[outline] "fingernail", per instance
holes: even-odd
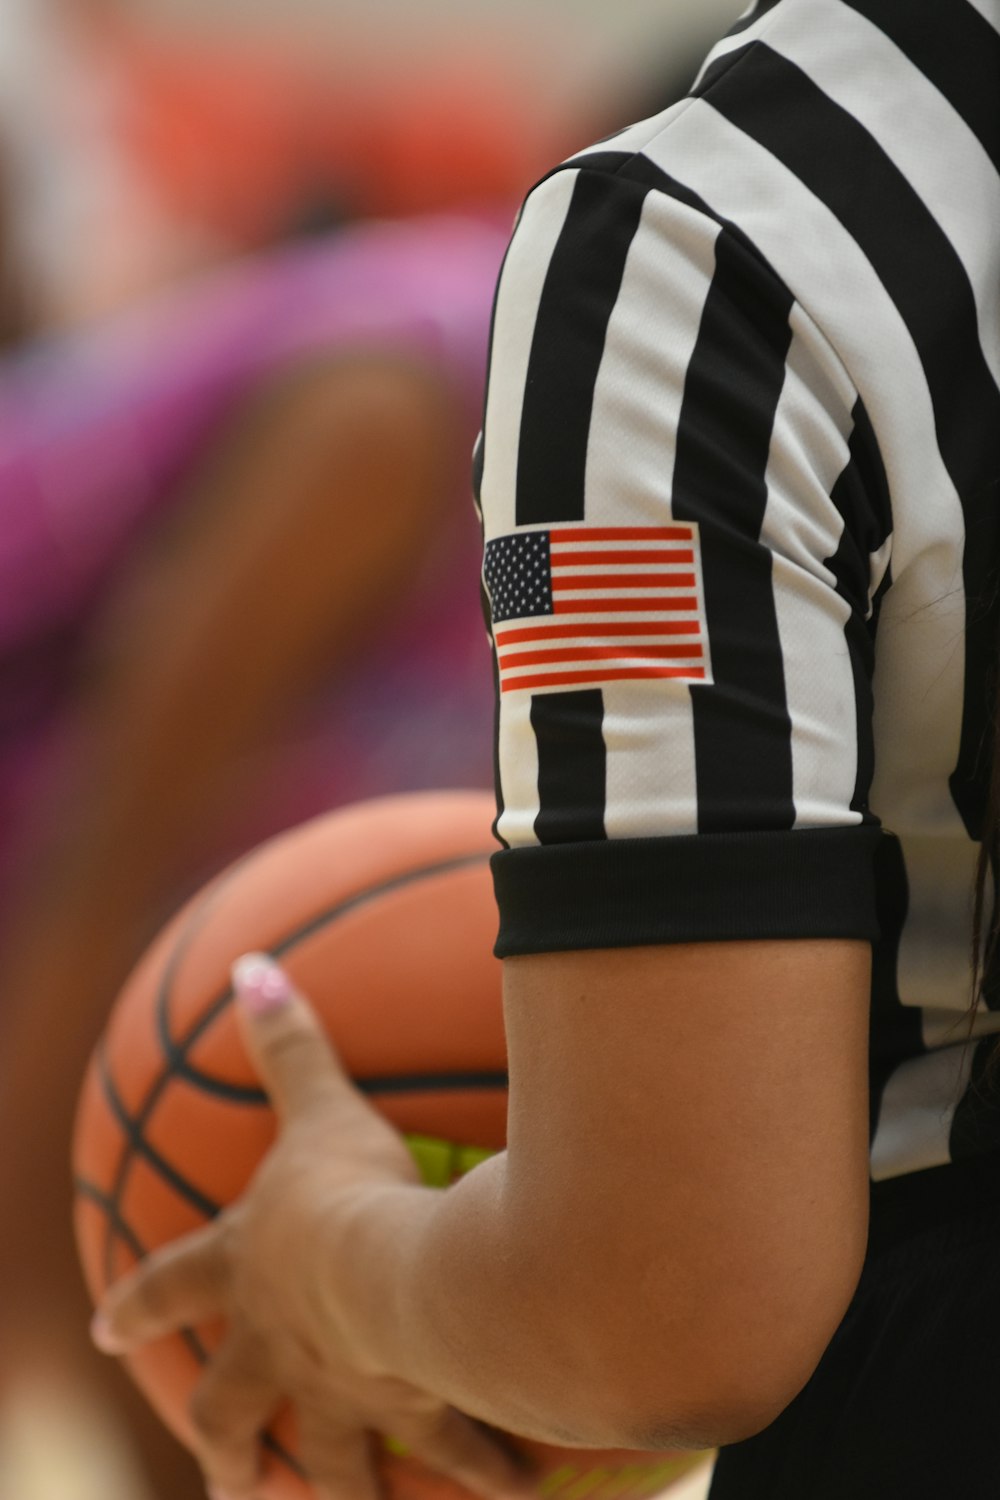
[[[235,1500],[229,1493],[215,1487],[209,1486],[207,1489],[208,1500]]]
[[[235,962],[232,968],[232,980],[236,998],[250,1015],[264,1015],[279,1009],[289,1003],[293,993],[291,983],[287,975],[266,953],[252,953],[243,956]]]
[[[90,1326],[90,1336],[93,1343],[101,1352],[114,1355],[124,1352],[128,1347],[127,1342],[115,1333],[108,1318],[101,1312],[97,1312],[92,1319]]]

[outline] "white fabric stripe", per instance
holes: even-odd
[[[525,383],[539,305],[547,270],[570,206],[577,173],[566,169],[543,182],[527,200],[507,256],[498,289],[490,370],[490,397],[484,430],[485,464],[481,488],[482,509],[486,519],[486,540],[515,530],[516,492],[521,416]]]
[[[497,824],[499,836],[512,848],[538,844],[533,825],[540,809],[537,741],[530,722],[531,696],[526,693],[500,695],[499,718],[499,752],[504,809]]]
[[[922,1008],[922,1035],[928,1048],[965,1038],[964,1017],[972,998],[969,936],[971,932],[971,898],[979,847],[966,838],[944,839],[908,834],[902,840],[909,892],[907,919],[901,942],[897,968],[898,989],[902,1004]],[[986,1030],[1000,1029],[1000,1014],[985,1012],[979,1023]]]
[[[654,192],[646,198],[639,229],[630,247],[595,389],[585,486],[585,516],[592,525],[669,525],[675,439],[687,366],[695,346],[704,305],[714,272],[717,225]],[[693,832],[697,825],[693,719],[689,693],[684,683],[665,679],[650,683],[609,683],[605,689],[605,740],[608,751],[606,827],[610,838]],[[670,278],[665,296],[662,257],[669,255]],[[696,568],[696,598],[702,599],[700,571]]]
[[[695,347],[703,309],[714,272],[717,226],[700,214],[654,191],[647,196],[638,228],[627,257],[619,295],[608,326],[603,356],[595,387],[585,481],[586,523],[598,526],[672,525],[671,497],[675,435],[681,407],[687,367]],[[664,278],[664,255],[669,267],[669,281]]]
[[[870,619],[874,611],[874,599],[885,578],[891,558],[893,537],[891,531],[882,544],[869,558],[869,600],[866,618]]]
[[[768,497],[761,537],[773,554],[774,595],[790,721],[796,827],[840,826],[861,821],[861,814],[850,810],[857,770],[857,720],[854,676],[843,630],[850,615],[850,605],[836,594],[834,574],[822,561],[836,553],[844,524],[829,495],[849,459],[848,439],[856,390],[829,345],[796,303],[790,318],[792,335],[766,475]]]
[[[649,151],[664,169],[704,191],[703,176],[711,183],[712,207],[741,226],[795,293],[808,287],[806,311],[851,372],[876,432],[893,435],[881,445],[890,489],[897,507],[892,558],[894,584],[883,605],[878,636],[876,734],[878,748],[872,806],[890,827],[900,832],[931,813],[941,832],[957,833],[960,826],[948,789],[948,776],[956,763],[960,739],[964,657],[964,602],[960,550],[965,525],[960,504],[936,444],[934,412],[920,362],[908,331],[867,258],[831,212],[773,156],[702,102],[683,116]]]
[[[654,683],[626,681],[606,684],[603,690],[605,713],[603,730],[607,753],[607,792],[605,822],[608,838],[650,837],[697,832],[694,729],[688,684],[683,680],[663,679]]]
[[[977,297],[980,338],[992,374],[1000,381],[1000,282],[995,273],[995,244],[1000,238],[1000,179],[987,153],[964,121],[932,84],[877,26],[838,0],[812,0],[808,6],[788,9],[781,26],[769,39],[769,45],[805,71],[819,87],[841,104],[872,134],[918,194],[952,244],[964,264]],[[901,66],[908,75],[908,108],[901,113],[896,92],[880,86],[881,80],[899,73]],[[939,142],[951,138],[952,150],[942,153]],[[823,47],[816,47],[817,32],[823,35]],[[955,160],[962,160],[961,172],[954,171]]]
[[[674,115],[685,110],[689,106],[690,100],[682,99],[655,115],[636,122],[608,139],[576,152],[568,159],[586,166],[585,157],[611,153],[632,153],[643,150],[648,142],[659,133]]]
[[[871,1175],[877,1181],[902,1173],[945,1164],[950,1161],[949,1136],[957,1105],[967,1085],[971,1070],[972,1054],[970,1049],[957,1046],[945,1048],[903,1063],[891,1077],[883,1094],[880,1115],[871,1150]]]
[[[486,459],[481,490],[487,539],[514,531],[516,520],[516,486],[523,394],[538,309],[549,264],[568,212],[577,175],[569,170],[551,176],[527,200],[506,260],[498,291],[490,375],[490,398],[485,427]],[[513,847],[537,844],[533,824],[539,810],[537,743],[530,722],[531,699],[529,694],[501,694],[498,730],[501,793],[505,809],[498,822],[498,834]]]

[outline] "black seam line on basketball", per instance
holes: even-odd
[[[214,909],[223,892],[252,856],[252,850],[219,876],[197,902],[181,930],[165,967],[164,979],[174,974],[181,959]],[[128,1177],[134,1155],[132,1138],[127,1135],[113,1183],[111,1200],[118,1209]],[[143,1129],[156,1102],[170,1075],[168,1070],[161,1070],[139,1110],[135,1122],[137,1131]],[[102,1042],[98,1048],[103,1070],[110,1078],[110,1069],[106,1062],[106,1043]],[[106,1258],[110,1258],[111,1249],[110,1240],[106,1249]]]
[[[167,1077],[179,1077],[196,1086],[238,1102],[252,1103],[261,1102],[262,1091],[251,1087],[244,1089],[202,1073],[187,1060],[190,1049],[232,1002],[233,992],[231,985],[211,1004],[179,1043],[173,1042],[166,1019],[169,1003],[165,974],[159,995],[157,1008],[161,1044],[167,1060]],[[457,857],[408,871],[352,895],[313,917],[270,949],[271,957],[283,958],[315,933],[350,912],[386,894],[428,877],[432,878],[488,861],[489,853],[484,851]]]
[[[236,863],[198,902],[178,937],[164,970],[157,996],[157,1025],[165,1064],[133,1118],[129,1118],[115,1092],[103,1047],[100,1052],[100,1073],[108,1103],[125,1128],[126,1140],[113,1188],[113,1201],[119,1205],[134,1158],[138,1155],[157,1168],[171,1185],[194,1206],[208,1205],[208,1218],[220,1211],[157,1153],[154,1160],[144,1140],[144,1128],[171,1078],[180,1077],[197,1086],[198,1074],[187,1062],[187,1052],[232,1000],[232,988],[214,1002],[176,1045],[170,1035],[168,1020],[171,989],[180,964],[221,897],[245,864],[254,856],[252,852]],[[429,875],[437,875],[489,860],[488,852],[478,852],[416,869],[357,893],[315,917],[271,950],[275,957],[283,955],[314,932],[336,918],[378,896]]]
[[[142,1242],[125,1220],[111,1198],[86,1179],[77,1177],[74,1181],[75,1193],[93,1203],[104,1212],[110,1226],[138,1260],[145,1259],[149,1252]],[[302,1466],[270,1433],[263,1433],[260,1438],[262,1445],[287,1464],[297,1474],[304,1478],[308,1476]],[[176,1330],[177,1336],[181,1337],[197,1362],[203,1366],[208,1363],[209,1355],[201,1340],[193,1329],[185,1327]],[[105,1266],[105,1283],[110,1285],[112,1281],[111,1266]]]
[[[304,1480],[309,1480],[308,1471],[270,1432],[266,1431],[260,1435],[259,1441],[263,1447],[287,1465],[296,1475]]]
[[[110,1285],[113,1279],[113,1268],[110,1261],[110,1252],[116,1235],[139,1260],[143,1259],[149,1253],[142,1242],[125,1220],[112,1198],[86,1179],[78,1177],[73,1179],[75,1193],[91,1202],[104,1211],[109,1232],[105,1237],[104,1256],[104,1285]]]
[[[209,1221],[221,1212],[221,1205],[199,1190],[177,1171],[145,1138],[141,1121],[129,1114],[118,1094],[108,1068],[106,1054],[102,1048],[99,1057],[99,1072],[106,1099],[127,1139],[133,1157],[137,1156],[151,1165],[173,1189]]]
[[[149,1252],[112,1202],[111,1198],[86,1179],[75,1177],[74,1188],[77,1195],[87,1199],[103,1210],[106,1216],[109,1233],[106,1237],[106,1248],[113,1247],[113,1236],[117,1234],[138,1261],[145,1259]],[[207,1363],[208,1357],[203,1345],[195,1332],[188,1328],[176,1330],[196,1360],[202,1364]],[[112,1267],[106,1257],[104,1279],[109,1287],[113,1282]]]

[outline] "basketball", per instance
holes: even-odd
[[[147,1253],[203,1225],[241,1193],[276,1134],[275,1118],[238,1038],[229,974],[232,961],[251,949],[271,953],[312,1001],[353,1078],[375,1106],[404,1134],[428,1185],[443,1187],[505,1144],[506,1066],[499,963],[492,955],[496,918],[490,875],[492,797],[477,793],[426,793],[377,800],[327,815],[271,840],[218,876],[179,912],[142,958],[123,989],[87,1073],[78,1110],[74,1147],[76,1233],[84,1272],[95,1302]],[[684,1453],[582,1452],[511,1439],[538,1473],[539,1494],[571,1500],[633,1500],[658,1493],[700,1461],[701,1455]],[[186,1409],[203,1365],[222,1334],[218,1326],[193,1328],[144,1348],[127,1359],[130,1372],[164,1422],[183,1441],[191,1441]],[[307,1500],[312,1491],[295,1455],[294,1414],[285,1412],[262,1438],[264,1487],[269,1500]],[[468,1492],[407,1456],[389,1437],[379,1461],[388,1500],[459,1500]]]

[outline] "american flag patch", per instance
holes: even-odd
[[[562,688],[622,680],[657,679],[710,680],[697,525],[690,524],[638,527],[601,527],[575,523],[511,533],[487,542],[483,575],[490,600],[502,691]]]

